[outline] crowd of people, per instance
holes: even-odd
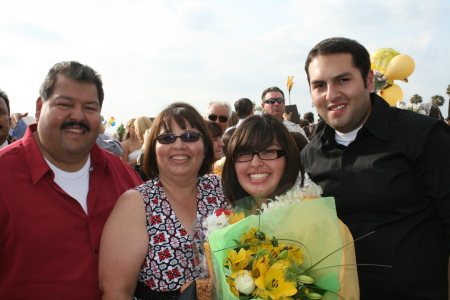
[[[146,115],[129,120],[122,140],[105,133],[100,114],[104,98],[103,85],[100,75],[90,67],[73,61],[56,63],[50,70],[41,86],[36,104],[36,123],[23,127],[22,134],[14,138],[11,134],[26,114],[10,114],[10,98],[0,89],[0,214],[0,299],[178,299],[183,285],[199,277],[193,254],[194,223],[197,219],[211,215],[216,209],[235,206],[237,200],[251,196],[263,202],[281,195],[294,186],[302,187],[312,181],[321,186],[324,197],[334,197],[343,241],[349,241],[373,233],[346,248],[347,261],[353,266],[340,273],[344,299],[449,299],[450,199],[450,126],[441,120],[389,106],[382,98],[372,92],[373,77],[368,50],[355,40],[344,38],[329,38],[312,47],[304,64],[312,100],[321,120],[315,123],[313,112],[306,113],[299,124],[290,121],[285,112],[284,92],[276,86],[263,90],[260,103],[263,113],[256,116],[252,100],[245,98],[237,100],[233,108],[228,101],[211,101],[203,115],[188,103],[173,102],[152,121]]]

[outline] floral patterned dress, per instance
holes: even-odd
[[[147,225],[147,230],[149,234],[149,249],[140,273],[139,279],[139,283],[143,283],[152,290],[162,292],[175,291],[179,290],[184,283],[194,280],[198,276],[194,266],[194,259],[192,239],[178,220],[167,198],[159,178],[155,178],[135,188],[141,193],[146,207]],[[197,178],[197,218],[202,218],[210,215],[217,209],[224,206],[226,203],[223,193],[220,181],[216,175],[209,174]]]

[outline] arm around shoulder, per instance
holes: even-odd
[[[149,242],[145,209],[141,194],[135,190],[129,190],[120,197],[106,223],[103,231],[100,245],[99,268],[99,277],[100,287],[103,292],[103,299],[132,299],[133,297],[142,264],[148,252]]]

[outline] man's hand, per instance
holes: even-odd
[[[290,114],[284,113],[283,114],[283,118],[286,120],[291,120],[292,112],[288,113]]]
[[[11,114],[11,129],[15,129],[17,126],[18,121],[24,117],[28,116],[28,112],[25,113],[15,113]]]

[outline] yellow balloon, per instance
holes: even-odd
[[[372,53],[370,57],[371,61],[371,69],[375,71],[379,71],[383,74],[385,74],[386,70],[387,67],[390,61],[396,56],[400,54],[400,53],[391,48],[380,48]]]
[[[408,55],[401,54],[396,56],[391,60],[387,66],[385,76],[386,77],[393,80],[402,80],[409,77],[413,72],[415,68],[415,63],[412,57]]]
[[[401,88],[401,87],[396,84],[394,84],[388,88],[385,89],[380,91],[379,94],[385,101],[389,103],[390,106],[395,106],[397,105],[397,101],[401,101],[403,98],[403,92]]]

